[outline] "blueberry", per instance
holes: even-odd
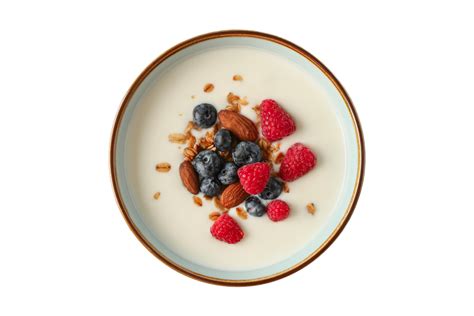
[[[224,163],[223,159],[215,152],[210,150],[203,150],[193,159],[192,163],[196,171],[201,178],[212,177],[217,175],[221,169]]]
[[[200,189],[203,194],[210,196],[214,196],[218,195],[221,191],[221,185],[217,179],[215,178],[203,178],[201,182],[201,184]]]
[[[214,144],[216,148],[220,151],[230,151],[232,147],[232,135],[230,131],[226,129],[220,129],[216,134],[214,140]]]
[[[266,212],[266,206],[262,204],[262,203],[258,197],[254,196],[251,196],[246,199],[245,203],[245,207],[248,213],[253,216],[259,217],[263,216]]]
[[[193,110],[193,122],[201,128],[208,128],[215,124],[217,117],[217,112],[214,106],[210,104],[206,103],[204,103],[197,105]]]
[[[242,141],[236,146],[232,154],[233,159],[235,163],[239,166],[243,166],[243,165],[255,163],[260,161],[262,157],[262,154],[259,146],[252,142],[246,141]]]
[[[200,191],[206,195],[211,196],[216,196],[220,193],[221,189],[221,184],[214,178],[208,177],[210,178],[205,178],[201,180],[200,187]]]
[[[237,182],[238,178],[237,173],[238,168],[235,164],[231,162],[227,162],[219,173],[218,175],[218,179],[222,184],[227,185],[232,183]]]
[[[259,194],[259,197],[266,200],[270,200],[275,199],[281,194],[283,186],[281,182],[275,178],[274,177],[270,177],[269,181],[267,182],[266,186],[263,191]]]

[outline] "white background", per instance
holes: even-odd
[[[425,2],[341,1],[312,2],[311,7],[301,1],[197,1],[186,3],[181,1],[117,2],[80,1],[75,4],[64,1],[0,1],[0,8],[0,315],[166,315],[170,314],[239,315],[393,315],[408,314],[473,315],[474,273],[474,146],[473,101],[474,81],[473,10],[468,1]],[[111,130],[118,106],[128,87],[145,66],[167,48],[192,36],[211,31],[234,28],[251,29],[279,35],[309,50],[331,69],[348,91],[359,113],[366,138],[367,160],[365,183],[357,209],[347,227],[330,249],[311,265],[288,278],[266,285],[247,288],[219,287],[198,282],[174,272],[151,255],[135,238],[120,215],[111,187],[108,159]]]

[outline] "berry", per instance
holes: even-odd
[[[203,178],[201,182],[200,187],[200,191],[206,195],[211,196],[217,196],[221,191],[221,184],[214,178]]]
[[[241,166],[258,162],[262,159],[262,154],[259,146],[252,142],[246,141],[238,143],[232,154],[232,157],[236,165]]]
[[[265,138],[270,141],[274,141],[279,140],[285,137],[290,135],[295,132],[296,128],[295,124],[291,116],[279,106],[277,102],[271,99],[267,99],[262,101],[260,109],[261,119],[261,123],[262,133]]]
[[[193,159],[192,163],[196,171],[201,178],[212,177],[217,175],[221,169],[224,163],[222,159],[216,152],[209,150],[203,150]]]
[[[214,106],[210,104],[206,103],[204,103],[197,105],[193,110],[193,120],[195,124],[201,128],[208,128],[215,124],[217,117],[217,112]]]
[[[267,206],[267,214],[270,219],[271,220],[275,222],[280,221],[286,219],[289,215],[290,209],[287,203],[281,200],[275,200],[270,202]]]
[[[219,173],[218,175],[218,179],[222,184],[226,185],[231,184],[238,181],[237,172],[238,167],[233,163],[231,162],[227,162]]]
[[[240,241],[244,237],[244,233],[234,219],[226,213],[224,213],[214,222],[210,229],[212,236],[219,240],[230,244],[234,244]]]
[[[226,151],[230,151],[232,148],[232,135],[230,131],[226,129],[220,129],[216,134],[214,138],[214,144],[217,149],[222,152]]]
[[[265,205],[263,205],[261,201],[258,197],[254,196],[251,196],[246,199],[245,203],[245,207],[248,213],[253,216],[260,217],[264,215],[266,211],[266,209]]]
[[[264,189],[259,195],[259,197],[265,200],[271,200],[275,199],[281,194],[283,186],[281,182],[272,176],[267,183]]]
[[[294,143],[288,150],[281,164],[279,172],[280,177],[285,181],[293,181],[304,175],[314,168],[316,164],[316,155],[307,147],[300,143]]]
[[[238,175],[242,186],[245,191],[250,194],[258,194],[263,191],[269,179],[270,175],[270,166],[266,163],[262,162],[258,162],[241,167],[238,171]]]

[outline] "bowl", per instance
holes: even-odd
[[[149,65],[134,82],[122,102],[113,129],[110,157],[112,182],[121,213],[133,233],[150,252],[173,269],[195,279],[219,285],[240,286],[261,284],[285,277],[308,265],[326,250],[340,234],[354,210],[362,187],[365,155],[363,138],[359,120],[349,96],[334,75],[315,57],[295,44],[276,36],[253,31],[231,30],[210,33],[191,38],[167,50]],[[181,120],[185,123],[194,103],[207,101],[222,105],[229,88],[255,97],[254,102],[273,92],[283,103],[296,105],[288,108],[303,131],[290,137],[291,142],[302,139],[317,148],[318,162],[314,176],[307,177],[294,187],[293,204],[302,203],[310,192],[318,197],[316,203],[318,209],[315,215],[309,215],[300,207],[286,224],[275,223],[273,227],[262,219],[246,220],[251,236],[245,236],[249,241],[239,246],[229,245],[211,239],[208,229],[196,213],[205,211],[192,211],[184,189],[176,185],[177,177],[176,156],[181,150],[173,150],[162,142]],[[172,172],[162,175],[154,172],[154,161],[165,157],[172,161]],[[242,83],[229,81],[220,85],[232,73],[244,73]],[[216,88],[211,94],[201,87],[212,81]],[[159,202],[151,198],[154,188],[162,194]],[[193,227],[205,227],[206,235]],[[267,241],[260,234],[266,234],[274,243]]]

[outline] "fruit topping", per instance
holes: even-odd
[[[267,163],[261,162],[252,164],[246,165],[240,168],[237,173],[239,177],[240,182],[245,191],[250,194],[257,194],[261,193],[264,189],[269,179],[270,175],[270,167]]]
[[[216,196],[221,192],[221,185],[217,179],[213,178],[203,178],[200,184],[200,191],[204,194],[211,197]]]
[[[201,178],[209,177],[213,177],[217,175],[221,169],[224,164],[223,160],[216,152],[209,150],[205,150],[198,153],[192,162],[193,166],[197,173]]]
[[[230,151],[232,148],[232,136],[231,132],[227,129],[220,129],[216,134],[214,138],[214,144],[217,149],[222,152],[226,151]]]
[[[280,177],[285,181],[289,181],[290,182],[295,180],[306,174],[316,166],[316,155],[307,147],[300,143],[294,143],[288,150],[281,164],[279,172]]]
[[[240,227],[234,219],[226,213],[222,213],[213,224],[210,229],[212,236],[219,240],[230,244],[234,244],[240,241],[244,237],[244,233]]]
[[[260,217],[264,215],[266,211],[266,207],[265,206],[259,198],[255,196],[251,196],[246,199],[245,203],[245,207],[248,213],[249,214],[253,216]]]
[[[227,185],[235,182],[239,180],[238,179],[237,172],[238,168],[234,163],[230,162],[226,162],[224,166],[217,176],[219,181],[224,185]]]
[[[201,128],[208,128],[214,125],[216,121],[217,117],[217,112],[214,106],[210,104],[206,103],[204,103],[197,105],[193,110],[193,120],[196,125]]]
[[[289,216],[290,210],[290,209],[287,203],[281,200],[272,200],[267,206],[267,214],[270,219],[271,220],[275,222],[284,220],[285,219]]]
[[[232,153],[232,157],[236,165],[241,166],[254,163],[261,161],[262,157],[262,153],[260,148],[257,144],[248,141],[244,141],[237,144]]]
[[[265,200],[272,200],[277,198],[281,193],[283,188],[283,184],[278,180],[275,177],[271,177],[267,183],[264,189],[259,195],[259,197]]]
[[[296,129],[296,126],[291,116],[284,110],[279,106],[277,102],[271,99],[267,99],[262,101],[260,108],[261,122],[262,133],[265,138],[270,141],[274,141],[279,140],[294,133]]]

